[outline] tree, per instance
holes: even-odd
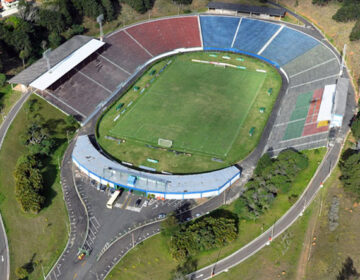
[[[359,274],[354,266],[353,261],[350,257],[347,257],[340,272],[336,279],[339,280],[356,280],[360,279],[360,274]]]
[[[41,8],[38,14],[38,18],[37,23],[41,26],[45,27],[50,33],[55,33],[59,34],[64,31],[66,27],[66,23],[62,15],[57,9],[56,7],[52,7],[52,9],[48,8],[44,9],[45,8]]]
[[[29,57],[30,53],[29,53],[28,49],[24,48],[26,49],[21,50],[19,54],[19,58],[22,60],[23,68],[25,68],[25,59]]]
[[[345,190],[353,195],[358,199],[360,198],[360,152],[353,150],[349,149],[345,151],[339,164],[341,172],[340,180],[342,181]]]
[[[200,251],[208,250],[213,248],[220,247],[231,242],[236,238],[238,231],[236,220],[232,218],[206,216],[194,222],[186,224],[181,226],[180,230],[173,235],[170,242],[170,251],[174,259],[184,264],[188,258],[194,255]]]
[[[61,35],[56,32],[52,32],[52,34],[51,32],[48,38],[50,45],[50,47],[54,49],[58,47],[61,43],[62,41],[62,39]]]
[[[168,215],[168,217],[162,222],[161,227],[161,231],[164,236],[172,236],[177,232],[178,232],[180,228],[179,226],[179,222],[173,212],[172,214]]]
[[[36,157],[32,156],[24,156],[19,159],[14,173],[15,183],[15,196],[21,207],[24,212],[31,212],[36,214],[40,211],[45,200],[45,198],[40,194],[43,188],[41,171],[38,169]]]
[[[0,88],[4,86],[6,81],[6,75],[1,73],[0,74]]]
[[[352,29],[352,30],[349,37],[350,41],[356,41],[360,39],[360,20],[357,20],[357,21]]]
[[[353,135],[356,139],[358,142],[360,138],[360,114],[357,114],[357,115],[353,121],[351,125],[351,130]]]
[[[112,1],[113,0],[101,0],[101,3],[104,8],[105,12],[105,17],[107,21],[111,21],[114,20],[115,15],[114,12],[114,5]]]
[[[51,138],[50,133],[47,127],[38,119],[33,119],[25,131],[23,138],[24,138],[24,144],[28,147],[30,154],[34,155],[38,154],[43,155],[48,155],[51,153],[52,149],[55,145],[55,141]]]
[[[16,276],[21,279],[26,279],[24,278],[28,277],[29,273],[28,272],[26,269],[27,268],[21,267],[17,267],[15,271]]]

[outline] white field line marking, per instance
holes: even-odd
[[[327,143],[327,139],[325,138],[323,139],[317,140],[305,143],[293,145],[290,147],[296,147],[294,148],[307,145],[316,143],[326,141]],[[286,149],[285,146],[284,148],[275,149],[272,151],[277,151]],[[312,134],[314,135],[310,135],[313,136],[318,134]]]
[[[323,80],[332,78],[340,76],[338,75],[340,74],[335,74],[333,75],[332,75],[325,77],[317,79],[307,82],[293,86],[290,87],[290,89],[298,87],[309,84]]]
[[[141,44],[131,35],[126,31],[128,30],[124,30],[125,33],[132,39],[145,51],[152,57],[155,57]]]
[[[306,69],[290,76],[288,77],[292,78],[299,75],[304,73],[306,72],[314,69],[330,62],[336,60],[336,58],[331,58],[333,59],[330,59],[321,63]]]
[[[276,127],[286,125],[300,121],[307,119],[305,118],[301,118],[299,119],[294,120],[287,122],[279,123],[274,125],[274,127]]]
[[[107,61],[119,69],[128,74],[130,75],[132,74],[117,64],[113,62],[113,61],[99,53],[96,53],[105,60]]]
[[[68,104],[59,98],[48,91],[46,90],[43,91],[47,92],[45,93],[49,95],[63,104],[72,110],[80,115],[85,118],[86,116]]]
[[[281,26],[275,33],[265,44],[262,48],[262,49],[256,54],[261,55],[265,50],[277,36],[282,30],[284,27],[284,25],[281,25]]]
[[[198,14],[197,19],[198,23],[199,33],[201,43],[201,47],[203,47],[203,43],[202,32],[200,20],[200,16]]]
[[[233,48],[237,35],[240,27],[241,21],[242,23],[242,18],[240,18],[236,31],[234,35],[233,40],[231,46],[231,48]]]
[[[75,68],[78,72],[79,73],[90,80],[91,81],[93,82],[105,90],[110,93],[112,93],[112,91],[111,91],[107,88],[92,78],[81,71]]]
[[[299,137],[290,139],[278,142],[281,144],[284,143],[291,141],[298,140],[311,137],[315,135],[315,134],[311,135],[303,136]],[[317,135],[328,134],[328,131],[324,132],[316,134]]]

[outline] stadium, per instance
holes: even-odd
[[[300,27],[282,22],[245,16],[230,16],[207,14],[163,18],[139,23],[117,30],[101,40],[77,35],[13,78],[9,83],[17,83],[30,88],[37,94],[61,110],[76,117],[87,128],[88,134],[77,137],[72,156],[73,162],[81,171],[100,183],[114,188],[123,187],[134,191],[164,199],[189,199],[215,196],[221,193],[239,179],[242,173],[266,151],[275,156],[283,149],[294,148],[299,150],[315,148],[328,145],[330,132],[341,126],[345,111],[349,80],[342,77],[340,58],[325,43],[317,39],[311,29],[306,34]]]

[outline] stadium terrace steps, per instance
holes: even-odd
[[[229,48],[231,48],[234,37],[239,24],[240,18],[229,17],[209,16],[200,16],[201,29],[202,33],[203,43],[204,47]]]
[[[96,81],[111,91],[114,91],[119,84],[124,81],[129,77],[129,74],[120,69],[113,64],[102,57],[98,56],[87,64],[76,68],[86,75],[90,78]],[[108,75],[109,72],[112,75]]]
[[[201,47],[201,42],[198,21],[198,17],[194,16],[189,17],[161,19],[133,26],[126,29],[127,32],[154,56],[180,48],[184,48]]]
[[[327,77],[328,77],[339,74],[339,66],[337,62],[336,61],[332,61],[328,63],[321,65],[320,66],[292,77],[290,77],[291,85],[294,86],[310,81],[312,81]]]
[[[281,142],[272,147],[268,147],[273,154],[276,155],[282,150],[287,148],[292,147],[298,150],[302,150],[316,148],[322,147],[327,145],[328,132],[324,132],[323,133],[313,134],[313,135],[297,138]]]
[[[102,55],[127,71],[131,73],[135,71],[138,66],[143,64],[152,57],[145,51],[130,37],[123,31],[121,31],[111,35],[110,37],[105,38],[105,42],[109,44],[108,48],[104,50],[101,54]]]
[[[257,54],[261,49],[276,32],[280,27],[280,25],[270,23],[262,21],[243,18],[240,25],[234,44],[233,48]]]
[[[288,63],[292,60],[298,57],[308,51],[320,43],[311,37],[300,32],[289,28],[285,27],[274,39],[264,51],[261,55],[273,61],[277,62],[280,66]]]
[[[290,62],[282,66],[282,67],[287,73],[290,77],[297,74],[312,68],[312,69],[316,69],[316,66],[320,64],[325,64],[333,62],[337,65],[338,64],[333,52],[322,44],[318,44],[318,45],[306,52],[302,55],[294,59]]]

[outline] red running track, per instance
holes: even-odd
[[[125,30],[144,47],[154,56],[179,48],[201,47],[201,41],[199,29],[198,17],[195,16],[191,17],[174,18],[166,19],[162,19],[130,27]]]
[[[317,89],[319,90],[315,90],[313,95],[311,104],[310,105],[306,119],[306,120],[303,131],[302,136],[306,136],[315,134],[323,132],[326,132],[329,128],[329,126],[317,127],[317,119],[320,108],[323,93],[324,89]]]

